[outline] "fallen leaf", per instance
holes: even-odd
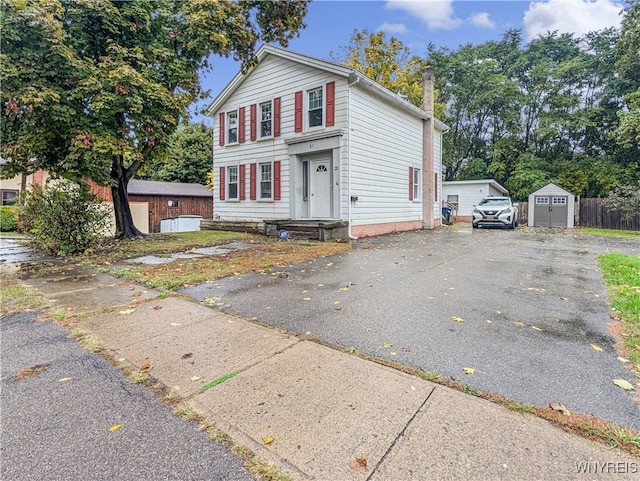
[[[470,367],[464,367],[463,370],[466,374],[473,374],[475,373],[475,369]]]
[[[604,349],[599,346],[595,344],[591,344],[592,349],[593,349],[597,351],[604,351],[602,350]]]
[[[397,353],[392,351],[391,353],[390,351],[390,355],[392,356],[396,356],[397,354]]]
[[[71,377],[66,377],[68,378],[62,378],[57,381],[59,382],[64,382],[68,381],[72,379]]]
[[[453,320],[456,322],[460,322],[461,323],[465,321],[461,318],[456,316],[453,316],[452,319]]]
[[[532,328],[533,329],[537,331],[542,331],[544,330],[536,326],[531,326]]]
[[[402,352],[409,352],[411,351],[410,347],[404,346],[406,347],[403,347],[401,348]]]
[[[194,382],[199,380],[202,379],[198,376],[192,376],[191,378],[191,382],[192,381]]]
[[[347,291],[350,289],[347,287],[342,287],[338,290],[343,291]]]
[[[135,308],[128,308],[130,309],[123,310],[119,312],[119,313],[123,315],[127,315],[133,313],[135,310]]]
[[[385,348],[390,348],[394,345],[392,343],[386,342],[384,343],[383,343],[382,347]]]
[[[615,385],[625,390],[634,390],[634,388],[632,384],[628,381],[623,379],[614,379],[613,381]]]
[[[122,425],[120,424],[116,424],[109,428],[109,431],[112,432],[116,431],[122,427]]]
[[[140,297],[142,294],[142,292],[137,291],[132,293],[131,292],[131,297]]]
[[[305,301],[309,301],[312,299],[310,297],[306,297],[302,299]]]
[[[171,325],[169,326],[176,327],[181,325],[181,323],[179,323],[173,322],[169,324]]]
[[[355,458],[355,459],[349,462],[349,466],[350,468],[358,471],[365,472],[367,471],[367,462],[366,458],[358,457]]]
[[[180,357],[183,359],[187,359],[191,357],[192,357],[193,354],[190,352],[184,354]]]
[[[525,323],[520,321],[517,321],[513,323],[515,324],[515,325],[519,327],[525,326]]]
[[[140,365],[139,371],[142,372],[147,372],[151,369],[151,365],[150,363],[146,363],[141,366]]]
[[[550,403],[549,406],[552,410],[556,411],[561,412],[565,415],[569,416],[571,414],[570,412],[563,404],[559,403]]]
[[[631,361],[623,357],[618,357],[617,359],[621,362],[625,363],[629,363]]]
[[[565,301],[568,299],[565,297],[560,297],[560,299]]]
[[[274,440],[274,438],[272,437],[266,437],[264,438],[263,439],[263,443],[269,445],[267,444],[271,444]]]
[[[152,309],[157,310],[163,309],[162,308],[162,306],[158,305],[156,305],[152,307]]]
[[[621,320],[621,317],[617,315],[610,315],[610,317],[612,320],[619,321]]]

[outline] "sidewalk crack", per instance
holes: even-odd
[[[437,388],[438,387],[434,387],[414,413],[411,417],[406,423],[402,430],[398,434],[390,445],[367,477],[365,481],[370,481],[379,468],[393,449],[399,440],[405,435],[406,431],[411,424],[419,413],[421,412],[428,401]]]

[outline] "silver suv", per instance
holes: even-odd
[[[518,203],[512,203],[509,197],[488,196],[483,198],[478,204],[474,204],[472,227],[476,228],[480,226],[491,226],[506,227],[513,230],[518,224]]]

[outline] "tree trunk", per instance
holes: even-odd
[[[129,203],[128,195],[127,191],[128,181],[124,176],[120,176],[117,180],[117,186],[112,186],[111,188],[116,226],[116,230],[115,237],[119,239],[130,238],[141,238],[145,235],[137,229],[134,224]]]

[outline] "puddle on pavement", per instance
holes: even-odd
[[[125,260],[128,263],[154,265],[158,265],[170,263],[177,259],[190,259],[208,256],[227,254],[227,253],[252,247],[254,245],[239,243],[232,243],[219,246],[193,249],[192,251],[173,254],[161,257],[152,255],[139,257]]]

